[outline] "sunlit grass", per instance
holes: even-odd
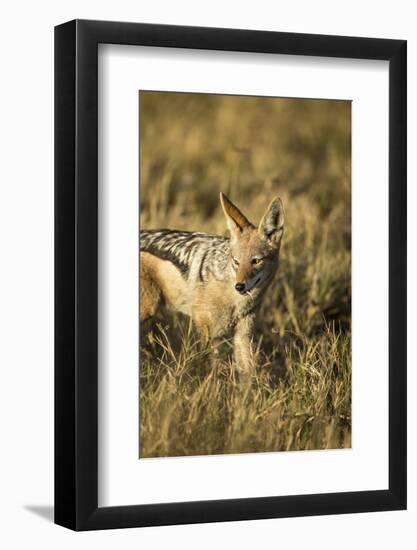
[[[230,195],[255,224],[274,195],[282,196],[285,208],[286,224],[279,271],[267,294],[259,315],[257,331],[261,341],[260,365],[249,380],[239,379],[231,355],[231,344],[227,340],[221,344],[213,361],[208,350],[202,348],[189,320],[174,313],[159,317],[154,324],[141,332],[140,373],[140,457],[338,448],[350,447],[351,421],[350,144],[350,103],[341,101],[281,100],[178,94],[143,93],[141,99],[141,227],[185,229],[225,234],[225,223],[218,201],[218,192],[222,190]]]

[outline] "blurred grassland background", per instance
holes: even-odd
[[[276,194],[283,199],[286,221],[279,272],[267,292],[258,320],[257,330],[262,344],[261,362],[249,386],[239,383],[232,360],[230,342],[224,341],[215,367],[210,367],[206,351],[202,351],[189,320],[177,314],[160,316],[146,332],[141,333],[140,368],[140,457],[170,456],[336,448],[351,446],[351,103],[347,101],[313,100],[157,92],[140,92],[140,228],[168,228],[226,234],[226,224],[219,202],[219,190],[225,192],[256,225],[271,200]]]

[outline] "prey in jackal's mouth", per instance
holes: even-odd
[[[204,344],[234,334],[234,354],[237,367],[244,371],[250,370],[255,363],[254,323],[264,294],[278,268],[280,248],[284,230],[284,214],[281,199],[275,198],[270,204],[260,222],[258,227],[254,226],[226,195],[220,192],[220,200],[231,237],[225,237],[199,232],[189,232],[166,229],[156,230],[142,230],[140,234],[140,321],[145,321],[153,317],[163,305],[190,316],[196,327]]]

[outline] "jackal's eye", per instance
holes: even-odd
[[[232,256],[232,261],[233,263],[236,267],[239,266],[239,262],[237,258],[233,257]]]
[[[262,258],[258,258],[254,257],[256,258],[252,258],[251,263],[254,265],[258,265],[262,262]]]

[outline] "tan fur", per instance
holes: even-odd
[[[240,369],[247,371],[255,364],[254,323],[263,295],[278,267],[278,259],[283,230],[283,212],[280,200],[275,199],[268,208],[258,229],[252,225],[247,219],[228,198],[221,194],[221,202],[230,232],[230,242],[227,260],[221,274],[212,269],[206,279],[196,275],[198,266],[190,266],[190,272],[186,277],[172,262],[145,251],[140,252],[140,320],[144,321],[152,317],[162,305],[190,316],[200,334],[202,341],[206,344],[215,339],[234,334],[235,361]],[[239,286],[243,286],[245,290],[239,291]]]
[[[187,288],[186,284],[177,268],[168,261],[164,261],[153,255],[146,252],[140,252],[140,321],[146,320],[154,315],[162,303],[171,308],[189,315],[190,309],[186,298],[187,292]]]

